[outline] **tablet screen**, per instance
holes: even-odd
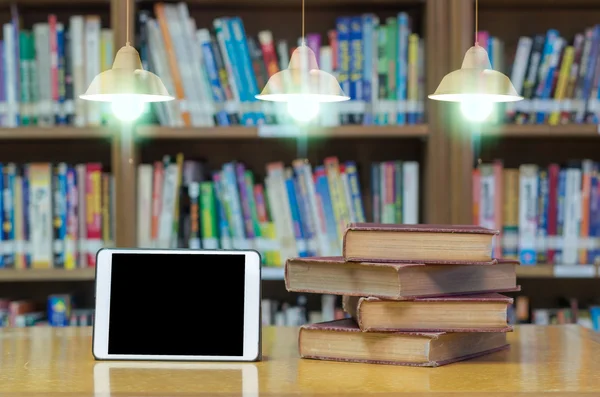
[[[132,355],[239,356],[243,356],[244,318],[245,256],[236,254],[226,255],[202,254],[161,254],[120,253],[112,255],[108,348],[108,354]]]

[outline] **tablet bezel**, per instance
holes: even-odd
[[[256,361],[260,359],[260,331],[261,273],[260,256],[256,251],[248,250],[210,250],[164,249],[103,249],[97,252],[96,268],[95,315],[93,330],[93,338],[92,353],[97,360],[148,360],[181,361]],[[108,333],[110,322],[110,293],[112,262],[112,255],[121,253],[132,254],[146,254],[195,255],[245,255],[244,327],[243,356],[238,356],[149,355],[134,355],[108,354]]]

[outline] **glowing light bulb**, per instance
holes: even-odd
[[[298,96],[288,102],[287,108],[290,115],[296,121],[305,123],[313,119],[318,115],[320,106],[319,107],[319,103],[314,98]]]
[[[493,103],[488,100],[480,98],[474,98],[461,102],[460,109],[465,118],[471,121],[476,122],[481,122],[488,118],[492,112],[493,108]]]
[[[141,101],[132,95],[133,96],[120,96],[114,100],[111,104],[111,108],[114,115],[120,120],[126,122],[130,122],[136,120],[144,111],[146,106],[145,102]]]

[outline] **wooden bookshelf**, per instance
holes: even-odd
[[[17,128],[0,128],[0,140],[62,140],[85,139],[111,139],[114,133],[113,129],[106,127],[85,127],[81,128],[71,127],[50,127],[46,128],[38,127],[19,127]]]
[[[600,131],[599,126],[592,124],[579,124],[552,126],[548,125],[513,125],[508,124],[497,126],[486,126],[481,132],[483,137],[517,138],[539,138],[543,139],[552,138],[596,138],[600,139]]]
[[[95,268],[80,268],[78,269],[4,269],[0,269],[0,282],[41,282],[50,281],[54,282],[65,281],[90,281],[95,279]]]
[[[342,139],[349,138],[371,138],[375,139],[396,138],[426,138],[428,134],[428,125],[424,125],[404,126],[343,126],[327,128],[319,127],[311,127],[304,130],[294,126],[266,126],[257,128],[253,127],[234,126],[230,127],[196,128],[175,128],[155,126],[137,127],[135,136],[154,139],[243,139],[292,138],[305,134],[309,137]]]

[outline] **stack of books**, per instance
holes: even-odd
[[[516,281],[517,261],[491,258],[492,242],[497,231],[472,226],[350,224],[345,232],[343,242],[343,257],[319,257],[288,259],[284,275],[288,291],[344,295],[344,309],[352,318],[303,326],[300,331],[299,350],[302,358],[355,362],[421,366],[437,366],[494,352],[508,347],[506,333],[512,330],[507,321],[507,309],[512,299],[497,292],[519,291]]]

